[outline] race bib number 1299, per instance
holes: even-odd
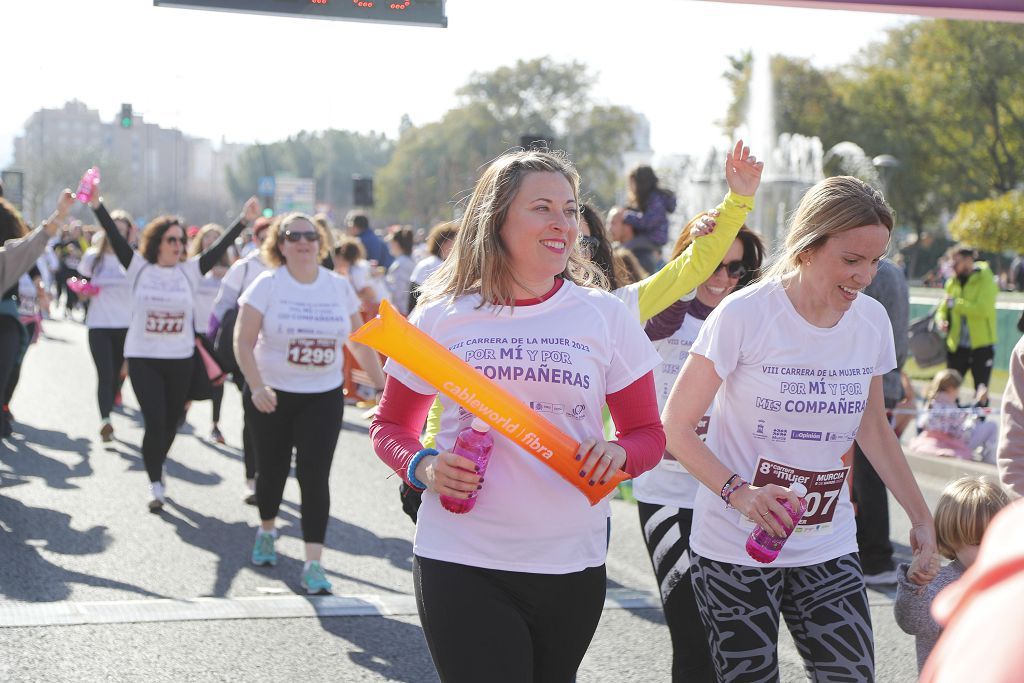
[[[333,364],[337,356],[336,346],[338,342],[333,338],[293,338],[288,341],[287,360],[289,364],[309,369],[321,368]]]

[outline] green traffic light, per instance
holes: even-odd
[[[132,119],[129,117],[125,117],[121,119],[121,127],[124,128],[131,128],[132,126]]]
[[[271,218],[274,214],[273,209],[269,208],[264,208],[262,212],[262,215],[267,218]]]

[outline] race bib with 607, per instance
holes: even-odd
[[[145,334],[150,335],[173,335],[182,333],[185,325],[185,312],[176,312],[152,311],[146,310]]]
[[[306,369],[316,369],[325,367],[334,363],[337,357],[337,340],[333,338],[290,338],[287,352],[287,360],[290,365]]]
[[[809,534],[820,534],[831,533],[834,513],[838,506],[840,496],[845,495],[844,486],[849,471],[848,467],[823,471],[802,469],[768,459],[762,456],[758,461],[752,485],[757,487],[774,484],[787,488],[794,482],[801,482],[807,489],[807,511],[799,523],[794,533]]]

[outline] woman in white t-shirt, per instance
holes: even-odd
[[[362,324],[358,298],[347,280],[319,265],[329,250],[328,233],[307,215],[293,212],[272,224],[262,244],[263,261],[272,269],[260,275],[239,299],[240,310],[235,329],[235,355],[246,382],[243,399],[247,423],[252,429],[257,462],[256,497],[261,521],[251,558],[254,565],[276,565],[276,520],[295,450],[296,475],[301,490],[302,524],[306,560],[300,582],[309,594],[330,593],[331,586],[320,563],[329,515],[330,498],[329,475],[343,415],[342,352],[350,333]],[[362,366],[381,387],[385,381],[376,352],[361,344],[349,345]]]
[[[420,289],[427,279],[444,263],[451,251],[458,228],[458,222],[451,221],[435,225],[428,234],[426,244],[428,255],[417,262],[410,276],[410,288],[408,306],[410,313],[415,307],[419,297]]]
[[[100,437],[105,442],[112,442],[114,433],[110,415],[123,381],[124,347],[131,316],[132,306],[128,280],[106,235],[101,231],[83,257],[78,271],[100,290],[96,295],[79,294],[80,297],[89,301],[86,318],[89,346],[97,372],[97,398],[101,419]],[[120,235],[129,243],[135,243],[135,225],[130,215],[122,210],[114,210],[110,216]]]
[[[564,156],[533,150],[504,154],[483,173],[468,204],[451,256],[427,283],[410,322],[525,402],[578,442],[581,482],[604,481],[620,468],[636,476],[656,463],[663,449],[663,433],[657,415],[651,371],[660,360],[633,317],[616,297],[589,284],[605,284],[599,271],[575,249],[579,229],[578,176]],[[418,515],[414,552],[414,583],[421,622],[439,677],[447,683],[490,679],[500,672],[502,680],[571,680],[591,640],[601,614],[605,595],[608,501],[591,506],[585,496],[537,459],[498,434],[484,482],[471,461],[451,452],[456,436],[474,417],[445,397],[436,450],[423,448],[418,436],[436,391],[398,363],[387,362],[388,381],[370,433],[379,457],[414,487],[426,490]],[[440,495],[464,499],[479,493],[472,512],[456,516],[441,507]],[[602,440],[602,407],[606,402],[620,427],[619,441]]]
[[[194,300],[194,319],[197,333],[205,336],[212,341],[207,335],[209,322],[221,283],[232,263],[233,250],[228,249],[211,269],[204,274],[196,290]],[[211,223],[203,226],[189,244],[188,253],[189,258],[195,257],[210,248],[224,232],[223,226]],[[213,443],[224,444],[225,440],[219,428],[219,423],[224,392],[223,383],[212,387],[212,424],[209,438]]]
[[[153,219],[142,231],[137,253],[119,231],[103,204],[97,184],[90,203],[128,279],[132,314],[125,343],[125,353],[129,366],[129,376],[145,422],[142,452],[151,490],[150,511],[159,512],[163,506],[166,491],[162,468],[175,437],[193,375],[193,359],[195,351],[194,297],[203,275],[215,266],[242,230],[260,215],[259,201],[253,196],[245,204],[243,213],[212,247],[197,257],[182,261],[185,245],[185,226],[179,218],[165,215]]]
[[[715,681],[715,676],[706,635],[697,608],[690,578],[689,540],[693,514],[693,503],[700,483],[666,452],[657,467],[632,481],[632,492],[637,501],[640,524],[657,582],[673,647],[672,681]],[[655,369],[655,382],[659,408],[663,407],[694,341],[707,316],[731,292],[747,285],[758,276],[764,253],[764,245],[756,234],[743,226],[713,273],[691,293],[648,320],[645,330],[664,361]],[[671,259],[675,258],[703,233],[702,225],[692,220],[677,240]],[[700,427],[702,435],[706,433],[707,417]]]
[[[874,666],[870,613],[858,557],[852,504],[846,485],[846,461],[856,439],[912,521],[911,547],[926,558],[925,583],[938,569],[932,517],[885,415],[881,377],[896,365],[889,318],[880,304],[859,292],[869,284],[888,245],[893,222],[891,210],[879,192],[854,177],[832,177],[817,184],[805,194],[794,217],[781,257],[761,281],[729,296],[710,315],[701,328],[663,411],[670,453],[702,484],[696,496],[691,537],[691,574],[700,614],[707,629],[719,681],[778,679],[777,641],[780,612],[784,615],[811,679],[873,680]],[[800,502],[787,486],[796,481],[806,485],[808,510],[777,559],[770,565],[758,564],[745,553],[745,540],[755,526],[782,537],[792,525],[781,501],[797,507]],[[697,433],[711,406],[705,445]]]
[[[413,248],[413,234],[410,228],[396,227],[387,235],[386,242],[390,253],[394,258],[385,275],[388,292],[388,297],[398,311],[407,316],[410,311],[409,302],[409,296],[411,284],[411,276],[415,266],[411,256]]]

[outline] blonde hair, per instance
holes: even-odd
[[[191,240],[188,247],[188,257],[194,257],[200,255],[203,251],[202,243],[205,237],[210,234],[216,234],[219,238],[224,232],[223,226],[213,223],[208,223],[201,228]]]
[[[936,507],[934,521],[938,551],[948,559],[955,559],[957,549],[967,545],[979,545],[988,525],[1001,509],[1009,504],[1009,498],[1005,491],[996,483],[982,477],[963,477],[948,484],[943,491]]]
[[[519,150],[506,153],[491,163],[478,180],[459,226],[451,253],[440,268],[426,280],[422,287],[422,302],[446,298],[454,299],[470,293],[479,293],[483,301],[512,306],[514,301],[513,287],[515,276],[508,258],[508,251],[500,237],[510,206],[527,174],[536,172],[561,174],[570,184],[574,199],[579,202],[579,175],[564,153],[544,150]],[[606,279],[599,269],[574,248],[570,252],[566,268],[559,276],[578,285],[606,288]]]
[[[280,249],[280,244],[288,227],[293,223],[301,220],[309,223],[319,235],[318,262],[323,261],[331,249],[331,240],[325,229],[308,214],[297,212],[293,212],[280,217],[271,223],[260,248],[262,260],[271,268],[275,268],[285,264],[286,260]]]
[[[852,229],[869,225],[883,225],[891,233],[894,221],[892,210],[880,192],[868,184],[852,176],[834,176],[821,181],[809,189],[804,195],[791,221],[785,242],[772,264],[765,272],[762,279],[781,279],[800,267],[800,255],[809,250],[815,250],[831,237]]]
[[[948,368],[941,370],[936,374],[928,388],[926,395],[926,402],[931,403],[935,396],[942,392],[952,389],[959,389],[963,382],[963,378],[957,370]]]

